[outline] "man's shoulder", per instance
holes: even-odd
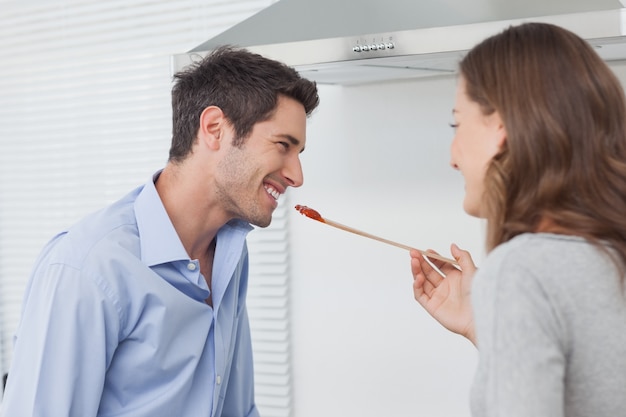
[[[104,208],[90,214],[86,216],[66,230],[60,233],[49,242],[48,262],[63,263],[76,268],[83,268],[87,264],[123,256],[124,254],[130,256],[139,254],[139,240],[134,210],[134,204],[135,190],[121,199]]]

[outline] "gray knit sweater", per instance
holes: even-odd
[[[607,255],[580,238],[549,234],[523,234],[493,250],[475,276],[472,292],[479,357],[479,363],[471,395],[472,416],[479,417],[612,417],[626,416],[626,293],[618,275],[624,272],[623,267],[618,271]]]

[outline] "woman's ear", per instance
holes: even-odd
[[[490,116],[493,117],[492,123],[494,123],[494,127],[493,144],[497,149],[498,153],[502,149],[505,143],[507,138],[507,134],[506,129],[502,120],[498,112],[495,112]]]
[[[201,142],[211,149],[217,150],[220,146],[220,141],[224,134],[224,130],[228,123],[223,111],[218,106],[209,106],[202,111],[199,121],[198,138],[199,142]]]

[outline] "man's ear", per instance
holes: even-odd
[[[199,141],[204,143],[211,149],[217,150],[220,146],[220,140],[223,138],[227,124],[227,120],[222,110],[216,106],[209,106],[203,110],[200,116],[199,122],[198,137]]]

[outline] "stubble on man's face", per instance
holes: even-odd
[[[263,186],[264,173],[251,152],[247,152],[245,143],[239,147],[229,147],[223,159],[219,162],[217,171],[220,175],[216,179],[216,196],[221,207],[233,217],[246,221],[256,226],[264,228],[271,224],[273,209],[262,202],[267,196]]]

